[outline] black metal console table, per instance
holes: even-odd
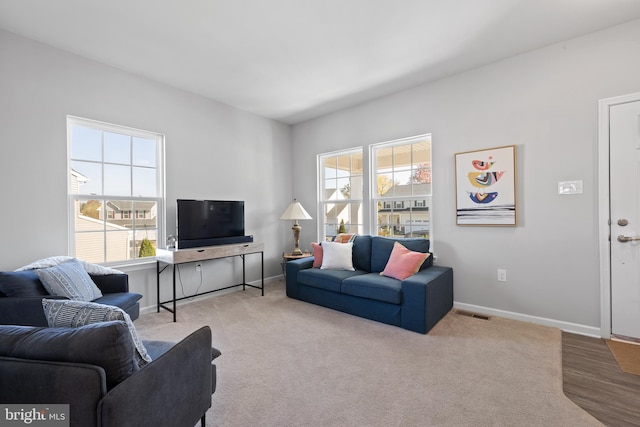
[[[213,246],[183,249],[156,249],[157,271],[157,313],[162,308],[173,313],[173,321],[176,322],[176,302],[184,299],[232,288],[240,286],[245,290],[247,286],[262,290],[262,296],[264,296],[264,243],[253,242],[245,243]],[[237,284],[217,289],[179,298],[176,297],[176,266],[180,264],[231,257],[238,256],[242,258],[242,283]],[[261,285],[260,287],[246,283],[245,266],[245,255],[259,253],[261,254]],[[161,301],[160,294],[160,275],[170,264],[173,268],[172,292],[172,299],[165,301]],[[166,305],[172,303],[171,307]]]

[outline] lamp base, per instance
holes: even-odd
[[[302,251],[299,247],[299,238],[300,232],[302,227],[296,221],[292,227],[293,232],[294,236],[294,244],[295,246],[292,252],[291,251],[292,255],[302,255]]]

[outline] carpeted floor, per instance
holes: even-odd
[[[213,344],[223,352],[218,360],[218,387],[207,415],[207,426],[589,426],[601,426],[599,422],[564,396],[562,388],[561,332],[557,329],[498,318],[484,320],[450,313],[426,336],[287,298],[282,281],[267,283],[264,298],[254,289],[226,294],[182,305],[178,311],[178,323],[173,323],[169,312],[144,314],[136,322],[140,335],[149,339],[179,340],[201,325],[210,325],[213,332]]]

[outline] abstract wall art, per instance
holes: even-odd
[[[474,151],[455,153],[456,197],[456,224],[463,226],[517,226],[516,179],[516,145],[506,146]]]

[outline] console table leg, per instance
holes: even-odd
[[[174,263],[173,268],[173,322],[176,322],[176,273],[176,266]]]
[[[264,252],[261,252],[261,286],[262,296],[264,296]]]
[[[160,261],[157,261],[157,307],[157,311],[159,314],[160,310],[160,265]]]
[[[242,276],[243,292],[246,288],[246,283],[245,264],[245,255],[241,255],[242,261]]]

